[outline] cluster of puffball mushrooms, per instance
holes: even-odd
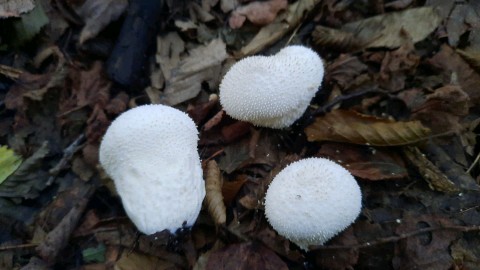
[[[140,232],[150,235],[165,230],[175,233],[180,228],[194,224],[200,211],[205,194],[205,190],[200,160],[197,149],[198,133],[195,123],[187,114],[174,108],[162,105],[144,105],[128,110],[116,118],[107,130],[100,147],[100,162],[105,171],[113,180],[126,212]],[[319,158],[307,158],[288,165],[274,178],[267,191],[265,199],[265,214],[269,223],[280,234],[307,252],[310,245],[321,245],[346,228],[357,218],[361,209],[361,191],[353,176],[341,166],[327,159]],[[286,128],[302,116],[321,84],[324,72],[323,61],[313,50],[302,46],[288,46],[272,56],[253,56],[242,59],[230,68],[221,82],[219,94],[221,104],[226,113],[236,119],[250,122],[257,126],[273,128]]]

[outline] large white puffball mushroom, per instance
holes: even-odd
[[[297,245],[307,252],[310,245],[321,245],[346,228],[357,218],[361,209],[361,191],[355,179],[346,169],[330,160],[322,158],[308,158],[293,163],[284,168],[273,180],[268,189],[265,199],[265,213],[268,221],[277,232]]]
[[[221,104],[228,115],[238,120],[250,122],[257,126],[276,128],[283,128],[289,126],[302,116],[321,84],[324,73],[323,62],[316,52],[306,47],[296,45],[286,47],[273,56],[253,56],[242,59],[231,67],[222,80],[219,93]]]
[[[198,132],[194,123],[188,115],[174,108],[162,105],[146,105],[134,108],[125,112],[115,119],[108,129],[101,143],[99,159],[102,166],[106,172],[113,180],[126,212],[129,217],[140,231],[148,235],[167,229],[172,233],[183,226],[192,226],[200,211],[205,194],[205,190],[200,161],[197,150]]]

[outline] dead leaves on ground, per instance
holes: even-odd
[[[402,122],[379,118],[350,111],[339,110],[335,110],[328,113],[324,116],[320,116],[315,119],[315,122],[306,128],[305,132],[309,141],[327,141],[344,142],[367,145],[378,146],[394,146],[410,144],[422,141],[428,138],[430,134],[430,129],[426,128],[418,121]]]

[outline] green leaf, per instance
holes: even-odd
[[[14,151],[9,149],[5,146],[1,146],[0,149],[0,184],[4,182],[4,180],[14,172],[15,172],[22,162],[22,161],[21,157],[20,157],[14,153]]]
[[[83,250],[82,252],[83,260],[88,263],[95,262],[101,263],[105,261],[105,257],[106,249],[105,245],[101,244],[96,247],[88,248]]]

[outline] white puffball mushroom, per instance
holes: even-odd
[[[357,217],[361,210],[361,191],[355,179],[346,169],[332,161],[322,158],[308,158],[290,164],[286,167],[274,178],[269,187],[265,199],[265,214],[269,223],[279,234],[285,237],[307,252],[310,245],[321,245],[349,226]]]
[[[181,111],[174,108],[162,105],[145,105],[128,110],[116,118],[109,127],[100,145],[99,156],[100,162],[105,171],[113,180],[126,212],[129,217],[141,232],[149,235],[166,229],[173,233],[180,228],[193,225],[200,211],[205,194],[205,189],[199,155],[197,151],[198,132],[194,123],[188,115]]]
[[[227,114],[238,120],[250,122],[257,126],[275,128],[283,128],[289,126],[302,116],[321,84],[324,73],[324,64],[316,52],[304,46],[295,45],[283,48],[277,54],[270,56],[255,56],[247,57],[234,64],[222,79],[219,92],[220,102]]]

